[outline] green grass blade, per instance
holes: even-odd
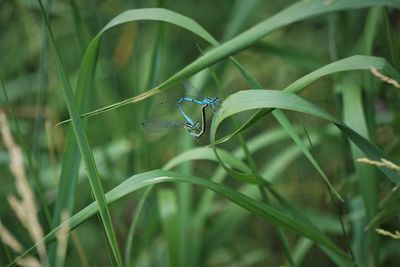
[[[375,170],[373,166],[357,162],[357,159],[364,157],[363,152],[353,144],[351,144],[351,151],[360,190],[363,200],[363,207],[365,210],[367,220],[370,220],[376,214],[378,199],[378,183]],[[344,122],[355,130],[368,140],[369,136],[363,105],[362,92],[361,87],[352,81],[345,81],[337,86],[342,90],[343,100],[343,112]],[[365,260],[365,253],[372,254],[372,258],[375,266],[379,266],[379,249],[378,234],[371,230],[361,235],[360,234],[358,242],[362,244],[359,250],[355,250],[355,254],[358,262],[363,263]],[[365,225],[360,225],[360,228],[364,228]],[[360,233],[363,229],[359,229]]]
[[[319,245],[332,252],[349,266],[352,265],[350,257],[325,236],[318,228],[312,226],[300,220],[293,219],[293,218],[279,209],[268,205],[262,204],[224,185],[218,184],[208,180],[196,177],[183,175],[178,173],[167,171],[155,170],[130,177],[107,193],[105,197],[109,204],[141,188],[163,182],[184,182],[204,187],[215,192],[255,215],[265,219],[276,225],[278,225],[310,239]],[[89,218],[98,212],[98,205],[94,202],[70,218],[69,223],[71,230],[75,228]],[[62,226],[60,226],[48,233],[42,242],[49,242],[53,240],[57,232]],[[20,256],[22,257],[34,251],[35,245]],[[9,266],[15,264],[14,260]]]
[[[179,266],[179,249],[179,244],[177,241],[181,233],[181,228],[177,227],[179,222],[177,200],[175,194],[172,190],[168,189],[160,189],[158,192],[158,204],[160,217],[163,230],[167,243],[168,250],[169,266]]]
[[[232,95],[225,100],[215,115],[210,130],[210,138],[212,143],[215,143],[217,129],[221,122],[228,117],[241,112],[262,108],[277,108],[290,110],[309,114],[331,122],[335,124],[366,156],[373,160],[378,160],[381,158],[387,158],[378,148],[363,137],[347,126],[314,104],[313,104],[291,92],[268,90],[249,90],[238,92]],[[400,184],[400,176],[394,171],[384,167],[380,167],[380,170],[390,179],[396,184]]]
[[[339,194],[330,182],[327,176],[321,168],[317,161],[313,156],[306,145],[305,145],[303,141],[294,130],[292,125],[290,123],[286,116],[285,116],[281,110],[277,109],[273,111],[275,117],[286,131],[291,137],[292,139],[302,151],[303,153],[316,170],[321,176],[326,184],[334,194],[337,198],[343,202],[343,200]]]
[[[324,66],[307,75],[304,76],[294,82],[282,90],[287,91],[296,93],[296,94],[301,92],[310,84],[320,78],[333,74],[341,72],[359,70],[370,70],[371,65],[372,66],[386,74],[398,80],[400,75],[385,59],[377,57],[356,55],[346,58],[337,61]],[[265,110],[261,110],[256,113],[246,122],[234,132],[216,141],[217,144],[228,141],[231,138],[238,133],[246,129],[272,111],[272,109],[267,109]]]
[[[399,212],[400,208],[400,191],[399,187],[395,187],[390,193],[382,202],[380,205],[381,209],[369,223],[366,228],[366,229],[370,230],[376,228],[380,225],[384,223]]]
[[[232,39],[218,46],[218,42],[199,25],[192,20],[179,14],[165,9],[157,8],[132,10],[124,12],[110,21],[99,33],[92,41],[87,50],[97,50],[101,38],[104,32],[111,28],[124,23],[140,20],[150,20],[161,21],[171,23],[186,29],[196,34],[201,37],[212,45],[216,47],[179,71],[158,86],[140,95],[130,98],[121,101],[99,109],[83,114],[82,117],[93,116],[128,104],[138,102],[154,95],[168,88],[178,82],[184,80],[209,66],[246,48],[273,31],[289,24],[319,15],[341,10],[365,8],[372,6],[385,6],[396,7],[400,6],[397,0],[356,0],[352,1],[342,0],[337,0],[331,3],[327,3],[323,1],[314,0],[312,1],[300,1],[256,25]],[[92,64],[96,64],[93,59]]]
[[[299,146],[295,144],[288,147],[283,150],[278,154],[266,165],[261,169],[261,173],[264,179],[269,182],[274,183],[276,179],[280,177],[283,172],[292,164],[295,159],[302,155],[302,151]],[[324,127],[321,129],[309,131],[309,135],[308,140],[304,139],[303,142],[308,149],[311,145],[306,141],[310,140],[314,148],[324,143],[322,137],[324,135],[328,135],[337,137],[340,132],[337,128],[332,125],[329,127]]]
[[[207,160],[218,161],[214,153],[212,148],[206,147],[198,147],[183,152],[178,155],[169,161],[164,165],[163,169],[170,170],[176,166],[184,163],[188,161],[201,160]],[[241,171],[245,172],[249,172],[250,168],[246,164],[232,156],[232,154],[222,149],[218,149],[218,153],[226,165],[232,168],[235,168]]]
[[[139,218],[142,212],[144,204],[153,188],[154,187],[150,186],[145,189],[140,198],[140,200],[137,206],[137,208],[134,214],[134,218],[129,229],[125,247],[125,258],[124,256],[125,263],[125,267],[127,267],[131,266],[131,259],[132,247],[134,238],[134,234],[139,220]]]
[[[246,21],[251,17],[254,12],[256,7],[260,4],[261,0],[252,0],[244,1],[236,0],[234,5],[232,8],[232,13],[223,36],[222,38],[223,42],[232,38],[240,32],[246,24]]]
[[[307,147],[298,135],[294,128],[286,117],[280,110],[275,110],[272,112],[274,116],[296,144],[300,147],[304,154],[314,167],[317,171],[323,178],[325,182],[330,189],[335,194],[337,198],[343,201],[340,196],[331,184],[328,178],[322,170],[316,160],[309,151]],[[240,63],[235,60],[233,60],[234,63],[251,86],[255,88],[262,88],[261,84],[244,68],[242,67]],[[251,181],[252,175],[247,175],[238,173],[228,169],[227,171],[230,172],[236,177],[240,178],[244,176],[247,178],[242,180],[246,181]],[[223,161],[219,162],[223,167],[224,165]],[[218,159],[218,154],[216,150],[215,152]]]
[[[60,224],[60,215],[63,210],[67,211],[72,215],[75,199],[76,185],[79,174],[79,170],[81,159],[79,148],[77,144],[72,126],[69,126],[67,134],[64,152],[62,159],[57,197],[53,214],[53,222],[52,226],[53,228]],[[78,110],[83,111],[89,110],[93,97],[91,97],[93,93],[93,78],[95,73],[96,65],[89,64],[88,60],[83,60],[79,69],[77,87],[75,91],[75,97]],[[50,263],[55,262],[55,246],[50,248],[49,255],[49,259]],[[95,54],[88,54],[92,57],[97,57],[97,51],[90,51]],[[87,121],[83,121],[84,128],[87,124]]]
[[[114,255],[117,265],[122,267],[122,261],[120,253],[113,228],[111,219],[100,180],[96,165],[94,161],[92,152],[88,143],[83,124],[80,118],[79,113],[68,78],[65,72],[63,64],[48,20],[47,15],[40,0],[38,0],[47,28],[49,35],[51,44],[54,50],[56,66],[63,86],[63,92],[65,100],[67,104],[68,110],[72,120],[72,124],[82,159],[85,165],[87,174],[90,182],[91,188],[97,204],[99,207],[99,211],[107,237]]]

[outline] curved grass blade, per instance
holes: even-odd
[[[240,91],[228,97],[222,104],[220,108],[215,115],[210,130],[210,140],[213,145],[215,145],[216,134],[218,127],[222,121],[231,116],[240,112],[263,108],[274,108],[285,109],[305,113],[328,121],[336,125],[366,156],[372,160],[378,160],[382,158],[388,158],[378,148],[356,132],[331,115],[312,103],[291,92],[268,90],[248,90],[244,91]],[[394,171],[384,167],[380,167],[380,170],[391,180],[397,185],[400,184],[400,176]]]
[[[301,92],[310,84],[318,79],[332,74],[346,71],[359,70],[370,70],[371,66],[375,67],[376,69],[381,70],[389,75],[392,75],[395,79],[399,79],[400,75],[385,59],[377,57],[358,55],[345,58],[324,66],[314,71],[309,74],[304,76],[297,80],[287,87],[282,90],[285,91],[289,91],[297,94]],[[240,132],[246,129],[272,111],[272,109],[265,109],[257,112],[247,121],[239,128],[234,132],[216,141],[216,144],[222,143],[227,141],[235,135]]]
[[[139,95],[81,115],[83,117],[87,117],[96,115],[128,104],[138,102],[154,95],[166,89],[176,83],[182,81],[213,64],[226,58],[246,48],[273,31],[289,24],[319,15],[341,10],[365,8],[372,6],[383,6],[396,7],[400,6],[398,0],[356,0],[352,1],[344,0],[337,0],[332,3],[328,4],[323,1],[312,0],[308,1],[300,1],[238,35],[232,39],[220,45],[212,36],[193,20],[174,12],[160,8],[140,9],[127,11],[119,15],[110,21],[96,36],[92,41],[85,53],[84,60],[92,64],[96,64],[96,59],[86,55],[97,50],[103,33],[109,29],[124,23],[141,20],[150,20],[167,22],[178,26],[188,30],[196,34],[211,44],[216,47],[182,69],[158,86],[151,89]]]
[[[204,225],[206,220],[210,214],[209,208],[212,204],[214,193],[210,191],[206,191],[201,198],[193,220],[193,229],[192,229],[195,251],[199,251],[204,238]],[[218,161],[211,147],[203,147],[201,148],[195,148],[183,152],[172,159],[163,168],[170,169],[189,160],[205,160]],[[281,128],[278,128],[261,133],[247,142],[250,153],[253,153],[267,146],[285,139],[289,137],[285,131]],[[308,224],[316,226],[304,217],[304,214],[300,214],[276,192],[271,192],[281,205],[281,209],[285,207],[285,212],[289,213],[298,220],[302,220]],[[318,134],[322,131],[323,135],[333,135],[337,136],[340,131],[334,126],[330,125],[329,127],[310,129],[310,137],[314,145],[321,142],[317,140]],[[222,183],[226,173],[221,166],[210,176],[212,181]],[[274,176],[277,176],[279,172],[284,170],[294,158],[284,159],[279,170],[275,169]],[[230,153],[237,159],[242,159],[244,156],[244,151],[239,148]],[[224,156],[224,150],[217,149],[222,160],[230,167],[232,167]],[[235,219],[239,217],[243,218],[243,211],[239,211],[237,207],[231,207],[236,211],[234,215]],[[293,148],[296,152],[296,156],[300,156],[302,152],[298,145],[293,144]],[[223,237],[219,237],[218,241],[212,243],[217,247],[219,242],[223,242]],[[295,127],[296,132],[302,132],[302,127]],[[246,189],[244,194],[252,196],[257,194],[251,194]],[[206,250],[213,250],[212,247],[207,246]],[[244,187],[251,189],[250,185]],[[229,229],[224,228],[224,231],[229,231]],[[276,165],[272,161],[270,165]],[[267,177],[262,176],[268,181]],[[225,233],[217,232],[222,235]]]
[[[193,20],[180,14],[163,8],[146,8],[144,9],[128,10],[115,17],[93,38],[85,52],[82,62],[82,65],[96,65],[97,59],[97,54],[101,40],[105,32],[112,28],[128,22],[147,20],[167,22],[183,28],[194,33],[208,42],[217,47],[218,43],[209,33]],[[81,116],[82,118],[98,114],[115,108],[121,106],[139,101],[151,96],[159,91],[154,88],[140,95],[137,99],[130,98],[92,112],[87,113]],[[70,121],[70,119],[57,123],[57,126]],[[78,85],[79,87],[79,80]]]
[[[198,147],[183,152],[169,161],[162,169],[169,170],[183,163],[188,161],[199,160],[208,160],[217,161],[217,159],[211,148],[207,147]],[[245,164],[241,161],[237,159],[228,152],[222,149],[218,149],[218,153],[223,161],[230,167],[235,168],[244,172],[249,172],[250,168]]]
[[[281,226],[307,238],[313,241],[317,244],[333,253],[349,266],[353,264],[349,256],[339,248],[327,237],[319,229],[301,221],[293,218],[279,209],[271,206],[260,203],[224,185],[215,183],[207,179],[184,175],[179,173],[159,170],[155,170],[130,177],[107,193],[105,196],[107,203],[111,203],[141,188],[164,182],[183,182],[204,187],[215,192],[255,215],[270,221],[272,223]],[[67,223],[70,225],[70,231],[79,225],[98,212],[98,205],[94,202],[71,217]],[[56,234],[63,225],[60,225],[45,236],[42,242],[50,242],[54,240]],[[18,258],[24,257],[26,255],[33,252],[37,244],[36,244],[21,255],[8,266],[13,266]]]

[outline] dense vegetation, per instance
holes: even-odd
[[[399,266],[400,156],[400,0],[343,0],[263,1],[256,0],[216,1],[75,1],[0,1],[1,54],[0,67],[1,90],[0,95],[0,169],[2,186],[0,197],[0,266],[235,266]],[[219,107],[204,106],[206,122],[201,121],[201,105],[189,102],[182,103],[185,114],[205,127],[206,132],[198,138],[191,137],[187,128],[148,130],[142,123],[161,118],[166,126],[178,126],[185,121],[175,101],[185,95],[199,99],[203,96],[221,98]],[[196,90],[181,85],[188,80]]]

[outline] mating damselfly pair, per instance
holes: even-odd
[[[198,99],[190,97],[181,97],[176,102],[179,112],[185,120],[183,121],[178,121],[159,119],[148,119],[144,120],[141,126],[145,131],[157,128],[183,128],[192,136],[196,138],[201,137],[204,133],[206,129],[206,108],[209,107],[212,111],[214,113],[218,107],[220,105],[221,101],[219,97],[212,98],[206,97],[202,99]],[[200,122],[195,120],[190,116],[183,111],[182,104],[185,102],[190,102],[201,106],[200,111]]]

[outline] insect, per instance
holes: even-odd
[[[170,120],[158,119],[145,119],[141,125],[142,130],[146,131],[162,129],[175,128],[183,128],[192,136],[196,138],[200,137],[204,134],[206,127],[206,115],[205,110],[208,105],[202,105],[200,112],[201,114],[201,123],[192,120],[188,117],[189,121],[183,122]]]
[[[151,129],[170,128],[184,128],[193,137],[197,138],[203,135],[206,129],[206,108],[210,107],[213,113],[217,110],[221,102],[219,97],[214,98],[206,97],[202,99],[198,99],[185,96],[187,97],[182,97],[177,100],[177,105],[180,113],[183,117],[185,122],[172,121],[168,120],[156,119],[151,119],[145,120],[142,124],[142,129],[145,130]],[[190,102],[201,106],[200,112],[201,122],[196,121],[192,119],[189,115],[185,113],[182,107],[182,102]],[[197,90],[189,83],[185,81],[184,86],[187,90]]]

